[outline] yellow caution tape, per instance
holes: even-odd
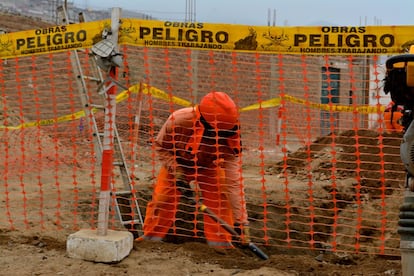
[[[183,99],[175,96],[171,96],[165,92],[161,90],[154,87],[150,86],[147,84],[139,84],[131,86],[128,90],[126,90],[117,95],[116,100],[117,103],[121,102],[127,99],[128,98],[130,93],[138,93],[141,86],[143,94],[145,94],[150,95],[156,98],[164,100],[168,102],[172,102],[181,106],[183,106],[187,107],[193,105],[188,101]]]
[[[71,121],[79,119],[86,116],[84,111],[79,111],[72,114],[59,117],[55,119],[48,119],[31,122],[23,123],[17,126],[0,126],[0,130],[5,129],[14,130],[26,128],[31,127],[41,126],[50,125],[57,123]],[[92,108],[91,112],[95,113],[99,110],[95,108]]]
[[[380,113],[384,111],[385,107],[380,105],[378,106],[350,106],[330,104],[323,104],[311,102],[308,102],[302,99],[299,99],[289,95],[286,95],[282,98],[292,103],[294,103],[308,106],[312,108],[328,111],[335,112],[356,112],[361,114]]]
[[[123,91],[116,96],[116,102],[119,103],[129,98],[130,93],[138,93],[141,86],[143,93],[168,102],[172,102],[178,105],[187,107],[192,106],[191,102],[181,98],[175,96],[171,96],[165,92],[161,90],[151,86],[147,84],[139,84],[131,86],[128,90]],[[79,119],[86,116],[84,111],[79,111],[72,114],[62,116],[55,119],[48,119],[31,122],[23,123],[17,126],[0,126],[0,130],[5,129],[13,130],[26,128],[31,127],[50,125],[57,123],[70,121]],[[92,108],[91,112],[96,113],[99,109]]]
[[[361,114],[380,113],[385,110],[385,106],[350,106],[330,104],[323,104],[311,102],[288,95],[284,95],[284,96],[268,100],[245,107],[240,109],[240,112],[276,107],[279,107],[282,103],[282,99],[291,103],[303,105],[308,107],[327,111],[336,112],[356,112]]]
[[[283,97],[274,98],[247,106],[243,108],[240,108],[240,112],[244,112],[248,111],[278,107],[282,104],[282,99],[289,102],[306,106],[317,109],[333,112],[354,112],[362,114],[379,113],[383,112],[386,108],[383,106],[349,106],[329,104],[323,104],[311,102],[288,95],[284,95]],[[129,98],[130,93],[139,93],[140,88],[144,94],[163,100],[167,102],[171,102],[184,107],[188,107],[193,105],[190,101],[171,95],[159,89],[149,85],[140,83],[132,86],[127,90],[124,90],[116,96],[116,102],[119,103]],[[13,130],[31,127],[50,125],[57,123],[71,121],[85,117],[85,111],[79,111],[72,114],[59,117],[55,119],[48,119],[24,123],[17,126],[0,126],[0,130],[5,129]],[[99,110],[92,107],[91,112],[95,113]]]
[[[268,100],[258,103],[242,108],[238,111],[242,112],[266,108],[276,107],[280,105],[281,101],[281,99],[279,98],[275,98]]]

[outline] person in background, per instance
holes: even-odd
[[[403,108],[400,106],[396,106],[392,100],[387,106],[384,111],[384,117],[385,131],[388,133],[399,133],[404,131],[404,128],[402,124]]]
[[[204,96],[198,105],[180,109],[172,113],[162,127],[155,141],[155,147],[162,165],[155,184],[151,201],[148,203],[143,228],[144,234],[136,240],[146,240],[161,241],[167,234],[174,222],[180,195],[194,197],[195,193],[200,195],[202,202],[229,225],[234,225],[241,235],[242,243],[250,243],[249,225],[241,169],[241,145],[239,115],[238,108],[232,99],[225,92],[211,92]],[[219,248],[233,248],[232,236],[207,214],[203,215],[204,235],[209,246]],[[190,188],[190,183],[196,183],[195,188]]]

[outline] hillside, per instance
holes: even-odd
[[[2,12],[0,12],[0,30],[6,31],[9,32],[14,32],[26,30],[30,30],[39,28],[43,28],[51,26],[51,24],[47,22],[42,21],[41,19],[37,18],[22,16],[18,16]]]

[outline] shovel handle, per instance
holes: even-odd
[[[201,202],[198,202],[199,208],[200,211],[205,213],[209,215],[212,219],[221,225],[227,232],[231,234],[235,237],[240,241],[241,239],[239,234],[225,221],[219,217],[205,205]],[[259,248],[253,243],[249,241],[248,247],[254,254],[263,260],[267,260],[269,257]],[[186,190],[184,189],[190,190],[191,192],[191,188],[186,185],[182,184],[178,185],[177,185],[182,194],[184,194]],[[190,200],[192,204],[196,205],[198,203],[192,197]]]
[[[269,258],[259,247],[254,244],[255,243],[250,242],[248,245],[249,249],[257,256],[263,260],[267,260]]]
[[[235,237],[237,237],[240,241],[240,235],[226,222],[222,219],[219,217],[206,206],[204,204],[200,204],[199,210],[206,213],[214,220],[220,224],[224,229]],[[269,257],[258,247],[253,243],[249,241],[248,247],[254,254],[263,260],[267,260]]]

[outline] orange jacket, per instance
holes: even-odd
[[[244,195],[244,190],[241,173],[241,159],[240,155],[241,147],[241,142],[238,130],[233,136],[220,139],[217,145],[216,139],[208,139],[203,136],[205,129],[200,120],[200,114],[197,106],[179,109],[171,114],[159,132],[155,141],[155,146],[159,156],[160,162],[167,168],[170,173],[174,173],[176,167],[179,166],[183,169],[188,181],[197,180],[197,167],[214,169],[220,166],[224,169],[225,175],[225,190],[232,209],[235,222],[243,224],[248,224],[246,206]]]

